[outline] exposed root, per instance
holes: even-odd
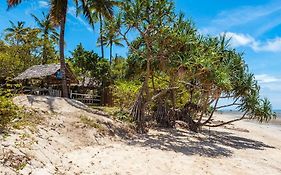
[[[131,115],[136,123],[136,129],[138,133],[145,133],[145,124],[144,119],[145,111],[144,113],[145,103],[145,99],[143,95],[143,88],[142,88],[131,110]]]

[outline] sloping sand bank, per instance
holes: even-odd
[[[242,121],[236,123],[225,127],[215,128],[205,128],[201,133],[197,134],[185,130],[177,129],[168,129],[150,130],[148,134],[142,135],[136,135],[131,139],[125,139],[101,136],[93,128],[87,127],[79,120],[79,115],[81,114],[102,119],[107,117],[100,116],[90,113],[86,106],[84,109],[73,105],[69,106],[65,99],[58,98],[53,101],[54,106],[51,109],[56,113],[44,114],[48,120],[38,126],[37,132],[32,132],[27,129],[15,132],[5,139],[0,137],[0,149],[3,155],[11,154],[11,158],[27,157],[26,164],[23,169],[17,172],[12,168],[8,161],[0,163],[0,174],[36,174],[40,175],[49,174],[125,174],[137,175],[156,174],[212,174],[216,175],[223,174],[239,174],[244,175],[251,174],[255,175],[260,174],[281,174],[281,127],[268,124],[259,124],[254,122]],[[31,103],[22,96],[17,103],[39,110],[50,111],[47,98],[51,97],[35,97],[40,98]],[[231,117],[225,114],[216,114],[217,118],[225,120]],[[21,137],[24,133],[30,135],[23,139]],[[21,141],[23,146],[17,146]]]

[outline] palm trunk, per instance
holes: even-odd
[[[111,40],[110,42],[110,66],[112,63],[112,59],[113,55],[112,57],[113,44]]]
[[[44,39],[43,43],[44,41],[43,48],[42,61],[43,66],[45,64],[47,64],[47,60],[46,49],[47,48],[46,43],[47,38],[45,34]]]
[[[101,50],[102,58],[104,58],[104,49],[103,34],[103,25],[102,16],[103,15],[99,14],[100,26],[100,31],[101,45]]]
[[[65,14],[61,15],[64,16],[61,18],[63,18],[60,24],[60,39],[59,43],[60,47],[60,68],[61,66],[60,70],[62,75],[62,97],[68,97],[68,93],[66,77],[66,66],[64,56],[64,37],[65,29],[66,15],[66,11],[65,9]]]

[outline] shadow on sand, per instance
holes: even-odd
[[[28,95],[27,94],[27,98],[32,107],[33,103],[38,103],[43,102],[48,105],[48,109],[53,113],[55,113],[55,109],[59,108],[59,106],[55,106],[55,101],[59,98],[63,99],[65,102],[71,106],[76,108],[82,110],[86,111],[90,113],[101,115],[108,117],[108,115],[100,111],[89,108],[89,107],[81,102],[71,99],[67,98],[55,97],[48,96],[44,96],[44,98],[39,98],[42,96]]]
[[[131,140],[127,143],[130,145],[140,145],[146,147],[150,147],[155,149],[159,149],[169,151],[173,151],[185,154],[186,155],[197,155],[214,158],[223,156],[228,157],[232,156],[233,152],[233,149],[246,149],[263,150],[267,148],[274,148],[274,147],[267,145],[262,142],[241,137],[228,132],[215,131],[211,131],[203,130],[200,134],[196,134],[192,132],[180,130],[172,129],[160,129],[157,134],[148,134],[141,136],[136,140]]]
[[[53,113],[55,113],[54,108],[55,110],[55,107],[53,103],[54,103],[55,99],[56,98],[52,97],[46,96],[47,102],[45,103],[49,105],[48,106],[49,110]],[[43,102],[41,101],[43,100],[39,100],[37,99],[41,96],[30,95],[28,95],[26,96],[28,100],[32,107],[33,103]]]
[[[127,140],[128,145],[140,145],[145,147],[149,147],[169,151],[173,151],[182,153],[186,155],[197,155],[209,157],[219,157],[223,156],[230,157],[233,153],[233,149],[244,149],[263,150],[267,148],[274,148],[274,147],[267,145],[262,142],[238,136],[237,136],[230,132],[214,131],[203,130],[198,134],[188,131],[172,129],[158,129],[158,132],[154,134],[148,134],[142,135],[137,139],[131,140]],[[68,104],[79,109],[87,111],[87,112],[108,117],[108,115],[103,113],[100,111],[92,109],[88,107],[84,104],[80,102],[70,99],[64,99]],[[49,108],[54,113],[54,105],[55,97],[46,97]],[[117,135],[125,137],[125,132],[122,128],[119,133],[119,128],[111,128],[114,127],[110,125],[109,128],[113,129],[113,131],[117,133]],[[35,98],[37,96],[27,96],[28,100],[31,104],[31,105],[35,102],[41,102]]]

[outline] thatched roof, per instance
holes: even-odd
[[[53,75],[54,74],[59,70],[60,70],[60,64],[49,64],[45,65],[35,65],[29,68],[15,78],[13,79],[16,80],[22,80],[29,79],[42,78]]]
[[[48,64],[44,65],[35,65],[29,68],[22,73],[13,79],[17,81],[19,80],[38,79],[43,79],[47,78],[48,82],[52,84],[56,84],[60,82],[60,80],[56,78],[56,74],[60,71],[60,64]],[[78,85],[78,81],[75,76],[69,68],[67,64],[66,66],[66,73],[67,81],[70,83],[77,83]]]

